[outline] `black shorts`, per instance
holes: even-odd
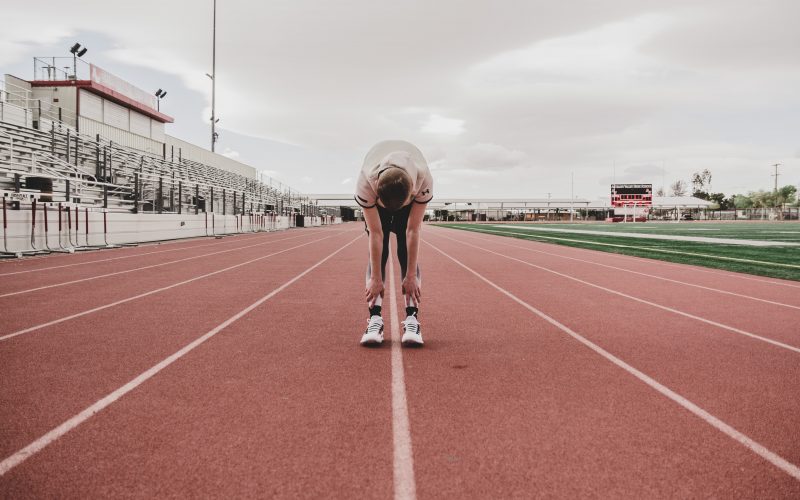
[[[378,211],[381,223],[382,230],[385,236],[391,232],[404,237],[407,227],[408,221],[413,203],[410,204],[393,213],[384,208],[376,204],[375,207]],[[369,234],[369,230],[365,222],[365,229],[368,235]]]
[[[411,209],[413,204],[410,204],[393,213],[376,204],[380,218],[383,235],[381,263],[381,276],[385,278],[385,269],[389,254],[389,239],[392,232],[396,233],[397,248],[396,248],[398,260],[401,268],[401,276],[405,278],[407,270],[407,251],[406,232]],[[368,235],[369,230],[365,222],[365,229]]]

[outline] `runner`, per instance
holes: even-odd
[[[421,276],[418,262],[420,233],[427,204],[432,198],[433,179],[422,153],[413,145],[404,141],[383,141],[374,146],[367,154],[357,182],[355,200],[362,207],[369,240],[369,260],[367,266],[365,296],[369,310],[368,326],[361,339],[361,345],[374,345],[382,343],[384,326],[381,314],[386,264],[389,257],[389,237],[393,231],[396,236],[398,261],[401,267],[402,287],[406,308],[402,341],[404,345],[423,345],[421,330],[418,319],[421,290]],[[408,274],[409,269],[415,270],[412,274]]]

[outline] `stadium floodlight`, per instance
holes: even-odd
[[[160,100],[164,98],[167,94],[168,93],[160,88],[155,92],[155,96],[157,97],[157,110],[160,111]]]
[[[70,49],[70,53],[72,53],[73,57],[73,74],[71,75],[71,79],[77,79],[77,58],[82,56],[89,50],[85,47],[82,48],[81,44],[76,42]]]

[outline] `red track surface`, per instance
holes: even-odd
[[[2,285],[0,300],[0,492],[3,497],[194,496],[361,497],[545,497],[800,497],[800,332],[800,297],[794,284],[546,244],[426,226],[422,251],[424,290],[421,318],[426,347],[402,351],[402,363],[392,366],[392,346],[366,350],[356,345],[365,321],[361,292],[366,250],[362,224],[340,226],[34,259],[0,265]],[[384,306],[388,334],[392,312],[400,319],[400,293],[396,304]],[[399,432],[408,418],[410,443]]]

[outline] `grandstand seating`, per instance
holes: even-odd
[[[279,191],[257,180],[180,157],[166,152],[158,155],[122,146],[100,136],[88,137],[61,123],[49,120],[38,123],[51,125],[48,131],[0,121],[0,190],[12,191],[53,192],[52,198],[117,211],[172,213],[184,211],[212,211],[231,214],[273,211],[279,214],[293,212],[309,215],[318,215],[316,207],[294,193]]]

